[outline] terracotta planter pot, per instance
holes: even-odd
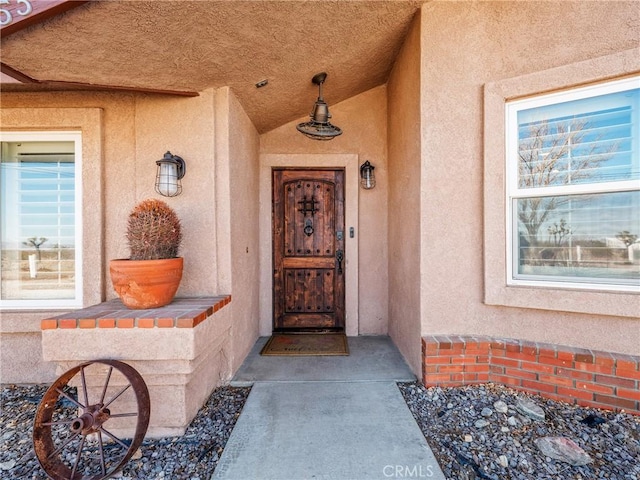
[[[110,261],[110,273],[113,287],[125,306],[131,309],[139,309],[156,308],[169,304],[175,295],[182,277],[183,265],[183,257],[169,259],[149,260],[137,260],[119,259]]]

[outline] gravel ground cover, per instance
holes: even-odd
[[[498,480],[553,480],[590,479],[640,480],[640,416],[577,406],[547,399],[536,395],[527,395],[503,386],[490,384],[450,388],[426,387],[417,383],[405,383],[399,385],[406,402],[423,432],[446,477],[457,480],[489,479]],[[539,438],[558,437],[570,440],[588,455],[586,465],[575,465],[547,456],[538,448]],[[543,412],[544,418],[524,414],[517,409],[521,401],[533,404],[538,413]]]
[[[184,436],[158,439],[145,439],[140,448],[119,474],[114,477],[123,480],[131,479],[208,480],[213,472],[221,454],[249,393],[250,388],[225,387],[216,388],[205,405],[200,410],[188,428]],[[39,403],[48,386],[35,385],[25,386],[3,385],[0,398],[0,478],[4,480],[43,480],[48,478],[36,459],[32,445],[32,423]]]

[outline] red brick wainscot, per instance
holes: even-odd
[[[117,299],[41,320],[43,360],[56,363],[57,372],[61,374],[81,363],[104,359],[120,360],[135,368],[145,381],[149,390],[151,405],[147,437],[182,436],[188,425],[214,389],[230,380],[232,355],[231,314],[231,295],[177,299],[167,306],[145,310],[129,310]],[[102,388],[102,383],[87,373],[87,387],[90,393],[96,388]],[[127,437],[132,432],[118,432]]]
[[[640,415],[640,357],[564,346],[519,340],[477,336],[436,335],[422,337],[423,369],[423,382],[425,386],[449,387],[492,382],[549,398],[590,407],[618,410]]]

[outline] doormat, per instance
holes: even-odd
[[[260,352],[261,355],[282,356],[321,356],[325,355],[330,356],[345,356],[349,355],[348,343],[346,335],[342,334],[328,334],[273,334]]]

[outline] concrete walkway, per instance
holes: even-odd
[[[416,380],[389,337],[349,337],[350,357],[263,357],[258,354],[267,339],[260,339],[232,381],[232,385],[254,385],[212,478],[216,480],[364,480],[412,478],[441,480],[445,478],[394,382]]]

